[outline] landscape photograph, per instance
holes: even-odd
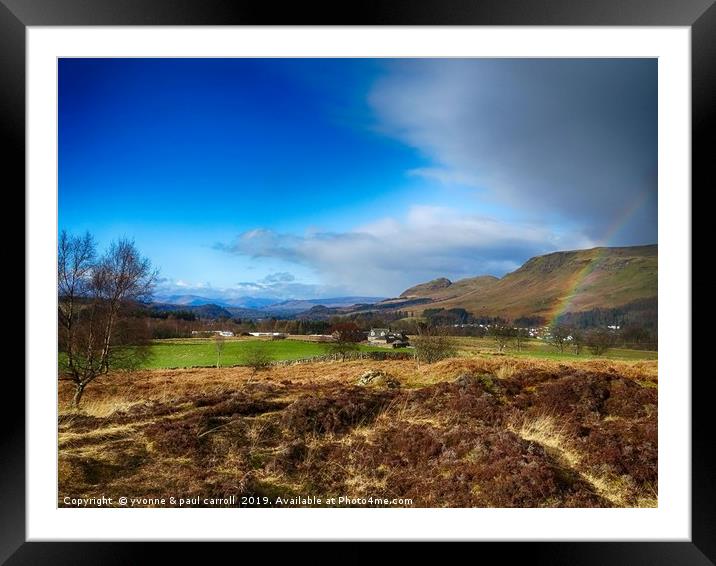
[[[58,63],[57,408],[57,506],[77,508],[348,508],[641,508],[658,506],[658,420],[657,59],[361,58],[59,58]]]

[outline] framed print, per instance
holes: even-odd
[[[707,564],[715,559],[713,493],[707,384],[691,377],[691,185],[708,175],[716,10],[709,1],[667,6],[649,2],[533,6],[520,3],[373,5],[347,22],[326,12],[264,14],[262,9],[189,3],[177,10],[160,1],[121,10],[102,1],[88,10],[81,3],[3,0],[3,107],[13,170],[26,193],[26,384],[9,383],[25,401],[25,421],[14,416],[6,426],[2,557],[8,564],[138,562],[146,541],[494,541],[510,557],[561,563]]]

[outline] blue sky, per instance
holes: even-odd
[[[312,298],[345,295],[396,295],[408,286],[443,275],[453,279],[487,273],[501,276],[534,255],[556,250],[656,242],[656,60],[566,60],[174,59],[61,59],[59,63],[59,228],[74,232],[91,231],[102,246],[121,235],[131,237],[162,273],[158,294],[196,294],[212,297]]]

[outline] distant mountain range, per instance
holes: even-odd
[[[176,305],[189,306],[198,306],[212,304],[225,307],[260,308],[276,303],[276,299],[256,297],[242,297],[231,299],[211,298],[189,294],[183,295],[162,295],[155,297],[157,302]]]
[[[453,282],[446,278],[440,278],[413,286],[394,298],[352,296],[320,299],[275,301],[271,299],[245,297],[229,300],[220,300],[191,295],[175,295],[158,298],[162,302],[152,306],[162,310],[196,310],[197,314],[213,318],[225,316],[248,318],[262,318],[272,316],[325,319],[335,315],[347,315],[365,312],[406,312],[419,316],[427,309],[463,309],[475,316],[500,317],[512,320],[521,317],[534,317],[549,321],[560,315],[603,309],[627,308],[631,305],[657,304],[658,249],[657,245],[625,247],[601,247],[585,250],[556,252],[532,258],[516,270],[500,278],[489,275],[482,275]]]
[[[270,312],[288,314],[295,314],[305,312],[317,306],[321,306],[329,308],[339,308],[350,307],[361,304],[372,304],[384,300],[384,297],[375,297],[351,296],[349,297],[342,297],[318,299],[298,300],[288,300],[273,304],[264,309]]]
[[[285,316],[297,314],[308,311],[314,307],[320,305],[331,308],[337,308],[348,307],[359,304],[371,304],[384,300],[384,297],[364,296],[335,297],[319,299],[296,299],[280,301],[274,298],[248,297],[243,297],[232,299],[219,299],[190,295],[161,295],[155,297],[154,307],[163,310],[188,310],[199,314],[203,312],[217,312],[216,318],[225,316],[262,318],[269,316]],[[201,307],[218,307],[214,309],[199,308]]]

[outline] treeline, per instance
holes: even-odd
[[[501,317],[479,316],[474,315],[462,308],[453,308],[449,309],[439,308],[434,308],[423,311],[423,317],[424,321],[428,326],[439,327],[453,327],[452,333],[455,335],[474,336],[484,336],[485,326],[504,325],[508,324],[507,320]],[[406,321],[407,324],[411,324],[415,325],[414,321]],[[455,325],[461,325],[456,328]]]
[[[649,350],[658,350],[658,335],[655,317],[650,314],[654,306],[652,302],[642,302],[631,308],[613,309],[597,309],[569,317],[562,317],[549,327],[542,317],[521,317],[510,321],[500,317],[475,317],[464,309],[426,309],[420,319],[404,318],[389,326],[395,330],[415,335],[425,328],[439,329],[441,334],[449,336],[468,336],[494,339],[500,351],[509,346],[521,351],[528,339],[537,337],[550,341],[555,337],[565,336],[565,343],[577,353],[586,345],[597,351],[612,347]],[[534,329],[533,336],[528,329]]]
[[[617,308],[597,308],[582,312],[564,314],[557,319],[557,323],[582,329],[611,326],[628,327],[638,327],[648,331],[656,332],[658,328],[658,299],[642,299]]]
[[[195,321],[199,318],[196,313],[188,310],[162,311],[154,309],[149,309],[145,308],[138,311],[138,315],[163,320],[170,320],[177,319],[175,320]]]
[[[600,355],[612,348],[618,348],[652,350],[658,350],[657,336],[651,335],[650,331],[636,325],[629,325],[623,328],[616,328],[602,327],[582,329],[561,324],[551,326],[545,338],[561,352],[569,350],[576,354],[580,354],[583,348],[588,348],[593,354]]]
[[[360,313],[342,316],[336,315],[321,320],[299,319],[289,319],[274,317],[256,320],[237,317],[205,318],[192,311],[177,311],[157,310],[145,305],[135,305],[128,315],[141,321],[142,330],[154,339],[186,338],[192,336],[192,331],[200,332],[218,330],[230,331],[237,335],[252,332],[277,332],[296,335],[329,334],[332,327],[338,324],[349,322],[354,324],[362,331],[367,331],[372,328],[389,327],[402,331],[408,332],[416,328],[411,321],[397,322],[409,316],[407,312]]]

